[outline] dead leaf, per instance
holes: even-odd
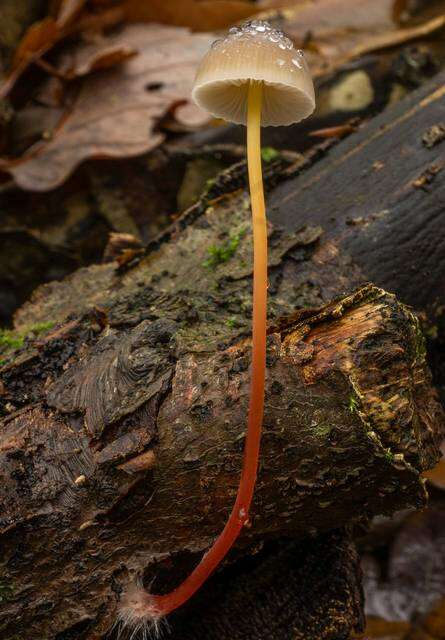
[[[214,38],[208,34],[191,34],[187,29],[155,25],[128,25],[118,35],[110,36],[106,41],[109,47],[127,46],[138,50],[139,54],[118,68],[84,78],[76,100],[48,142],[38,144],[25,156],[18,161],[2,163],[2,167],[13,175],[18,185],[25,189],[40,191],[48,190],[60,185],[79,163],[88,158],[97,157],[119,158],[133,156],[147,152],[162,142],[164,135],[154,129],[160,119],[176,105],[189,101],[196,66]],[[189,116],[194,124],[208,122],[208,115],[194,107]]]
[[[345,124],[332,127],[325,128],[312,131],[308,134],[312,137],[315,137],[324,139],[333,138],[342,138],[357,130],[357,123],[345,123]]]
[[[355,0],[353,11],[350,0],[312,0],[274,11],[269,11],[258,15],[277,22],[295,42],[299,46],[305,49],[310,67],[314,76],[326,75],[347,62],[369,53],[398,46],[405,43],[434,34],[445,27],[445,13],[432,19],[414,26],[401,28],[394,20],[393,11],[393,0]]]
[[[60,31],[56,21],[52,17],[48,17],[34,24],[26,31],[25,35],[16,50],[14,56],[12,64],[12,69],[16,69],[32,58],[37,54],[39,55],[42,50],[45,50],[52,46],[59,36]]]
[[[445,14],[413,27],[408,27],[391,31],[385,34],[376,35],[367,42],[364,42],[358,45],[349,52],[348,57],[353,58],[359,57],[363,55],[377,51],[394,47],[425,37],[429,36],[445,28]]]
[[[71,23],[81,12],[87,0],[62,0],[57,15],[57,23],[60,27],[64,27]]]
[[[394,0],[392,14],[393,20],[398,23],[402,23],[406,21],[406,19],[409,15],[409,0]]]
[[[445,640],[445,599],[443,599],[437,604],[436,604],[428,614],[416,622],[415,628],[406,636],[406,640]]]
[[[404,640],[410,628],[410,624],[403,622],[394,622],[371,616],[366,621],[366,628],[364,634],[353,636],[358,640]]]
[[[0,100],[5,98],[12,90],[20,77],[30,64],[42,61],[41,67],[50,66],[47,62],[40,59],[66,36],[90,30],[95,31],[118,24],[123,18],[123,10],[118,7],[111,8],[98,15],[91,15],[87,14],[80,19],[75,24],[71,24],[78,15],[86,2],[86,0],[63,0],[56,12],[57,18],[50,16],[32,25],[25,33],[15,52],[10,72],[0,87]]]
[[[110,262],[118,259],[129,250],[136,251],[141,249],[142,247],[141,241],[133,235],[128,233],[110,232],[108,242],[105,248],[103,256],[103,262]]]
[[[428,480],[431,484],[440,489],[445,489],[445,458],[442,457],[434,468],[423,473],[422,476]],[[443,456],[445,456],[445,440],[441,445],[441,451]]]
[[[200,1],[194,0],[125,0],[122,4],[125,14],[125,20],[131,22],[155,22],[178,26],[185,26],[198,31],[207,31],[223,29],[247,18],[258,12],[258,8],[250,2],[239,0],[204,0]]]
[[[127,60],[137,54],[137,49],[124,43],[111,46],[105,38],[100,43],[83,43],[65,52],[58,65],[57,72],[66,79],[70,80],[88,75],[89,73],[110,68]]]
[[[434,469],[426,472],[423,475],[429,482],[438,488],[445,489],[445,460],[441,459]]]
[[[11,91],[15,84],[22,74],[30,64],[38,59],[54,46],[61,36],[60,28],[55,20],[51,17],[48,17],[43,20],[32,25],[27,31],[16,49],[9,74],[0,86],[0,100],[4,99]]]
[[[52,17],[48,17],[43,20],[32,25],[27,31],[16,49],[9,74],[0,86],[0,100],[4,99],[11,91],[15,84],[22,74],[31,63],[37,60],[46,52],[53,47],[60,37],[60,28]]]

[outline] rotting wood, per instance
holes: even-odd
[[[184,314],[184,303],[167,296],[158,302],[159,319],[146,319],[125,328],[102,327],[90,316],[49,333],[28,355],[4,368],[4,401],[13,398],[25,405],[5,420],[2,430],[3,572],[12,596],[0,618],[5,634],[20,622],[31,636],[61,630],[88,617],[101,630],[113,620],[119,590],[140,573],[179,552],[203,552],[222,525],[233,500],[240,468],[248,386],[249,342],[244,339],[223,345],[201,338],[210,331],[201,306],[197,316]],[[429,382],[418,325],[413,315],[382,290],[368,286],[323,308],[290,318],[271,328],[269,339],[267,396],[261,469],[251,525],[241,540],[244,545],[271,538],[312,534],[378,513],[390,513],[409,504],[421,507],[426,496],[419,472],[435,464],[441,433],[441,411]],[[49,607],[50,615],[37,615],[42,606]]]
[[[349,533],[336,530],[312,539],[268,547],[246,562],[240,561],[237,566],[236,579],[233,578],[233,566],[213,579],[205,590],[201,591],[185,610],[180,612],[169,621],[171,640],[262,640],[266,637],[270,640],[326,640],[349,638],[352,631],[363,630],[361,578],[360,562]]]

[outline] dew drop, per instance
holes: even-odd
[[[303,69],[303,65],[302,65],[300,60],[296,58],[292,59],[292,62],[297,68],[302,69]]]
[[[278,66],[282,67],[285,63],[285,60],[284,60],[280,58],[276,60],[276,62]]]

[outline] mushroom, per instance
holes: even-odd
[[[267,290],[267,228],[261,166],[260,126],[286,125],[300,121],[312,113],[315,106],[313,83],[302,51],[294,49],[293,43],[281,31],[274,29],[265,21],[255,20],[230,29],[227,37],[215,41],[202,61],[197,73],[192,95],[195,102],[213,115],[234,123],[247,125],[247,158],[252,217],[254,254],[251,380],[247,431],[242,472],[236,500],[224,529],[194,570],[176,589],[164,595],[149,594],[141,587],[135,587],[123,597],[121,615],[124,622],[137,626],[146,623],[155,628],[162,618],[188,601],[220,564],[249,520],[249,511],[256,482],[263,414],[266,359]]]

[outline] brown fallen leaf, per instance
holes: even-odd
[[[54,46],[61,36],[60,28],[55,20],[51,17],[47,17],[41,21],[33,24],[25,33],[15,52],[9,73],[3,82],[0,86],[0,100],[4,99],[11,91],[17,81],[30,64],[38,59]]]
[[[29,189],[47,190],[61,183],[77,164],[90,157],[121,157],[143,153],[162,141],[164,137],[154,129],[160,118],[168,122],[171,130],[184,130],[196,128],[208,122],[206,116],[192,105],[188,99],[194,68],[201,54],[196,51],[195,62],[187,61],[187,72],[182,79],[174,62],[165,68],[166,81],[150,61],[154,30],[162,27],[135,25],[138,35],[127,26],[119,36],[106,36],[100,46],[95,42],[88,51],[86,43],[79,43],[71,54],[77,61],[60,62],[61,67],[51,69],[43,59],[48,73],[61,78],[81,76],[115,63],[126,61],[116,73],[105,72],[115,86],[97,77],[85,79],[70,111],[66,112],[58,127],[46,131],[45,136],[52,139],[33,147],[20,159],[13,162],[0,160],[0,168],[13,174],[18,184]],[[400,29],[393,19],[393,0],[355,0],[352,12],[350,0],[313,0],[298,3],[289,8],[270,12],[267,17],[281,27],[300,45],[305,45],[313,76],[324,77],[353,58],[371,51],[439,32],[445,25],[445,15],[411,28]],[[127,10],[127,20],[140,19],[149,20],[157,6],[156,19],[175,20],[190,19],[197,27],[198,15],[202,25],[203,8],[230,6],[228,1],[175,0],[161,5],[160,0],[143,1],[129,0],[113,3],[109,0],[91,0],[70,29],[97,32],[123,21]],[[180,46],[187,46],[186,41],[175,43],[173,37],[161,47],[164,56],[182,57]],[[359,96],[372,99],[373,88],[365,74],[356,72],[368,84]],[[159,52],[155,51],[152,58],[162,66]],[[101,125],[95,128],[89,124],[92,116]],[[132,60],[127,60],[136,49],[141,53]],[[319,112],[323,105],[322,92],[319,96]],[[121,127],[120,118],[132,124]],[[68,4],[79,9],[79,4],[73,1]],[[145,39],[143,28],[149,29]],[[148,117],[143,116],[144,109],[148,110]],[[83,121],[88,130],[82,131]],[[145,83],[137,84],[144,77]],[[206,35],[206,43],[212,38]],[[190,8],[193,4],[195,13]]]
[[[297,2],[291,6],[262,13],[257,17],[266,17],[271,20],[275,20],[298,45],[305,49],[312,74],[318,77],[325,75],[342,65],[365,54],[394,47],[437,33],[445,28],[445,14],[439,15],[429,20],[413,26],[400,28],[393,15],[393,0],[354,0],[354,11],[349,0],[313,0],[309,2]]]
[[[196,66],[214,38],[208,34],[191,34],[187,29],[155,25],[128,25],[117,35],[109,36],[105,41],[109,47],[127,46],[138,51],[138,55],[127,61],[124,65],[84,78],[76,99],[52,134],[52,139],[37,144],[20,160],[11,162],[3,161],[1,167],[12,175],[18,185],[25,189],[40,191],[48,190],[60,185],[79,163],[88,158],[95,157],[119,158],[133,156],[147,152],[162,142],[164,135],[156,130],[156,125],[165,114],[179,105],[189,101]],[[181,113],[181,118],[190,119],[194,125],[206,123],[209,116],[195,107]]]
[[[59,8],[57,12],[57,22],[60,27],[64,27],[71,23],[81,12],[87,1],[88,0],[61,0]]]
[[[31,63],[36,63],[49,72],[50,66],[47,61],[43,61],[42,57],[47,53],[58,43],[68,36],[90,30],[97,30],[118,24],[123,18],[122,9],[116,8],[105,11],[100,15],[87,15],[73,24],[74,19],[80,14],[87,0],[62,0],[61,5],[53,8],[54,17],[49,16],[40,21],[33,24],[25,33],[15,52],[10,71],[5,80],[0,86],[0,100],[5,98],[10,93],[21,76]]]
[[[125,0],[122,4],[125,14],[125,20],[132,22],[150,21],[178,26],[185,26],[198,31],[207,31],[223,29],[249,17],[258,12],[258,8],[250,2],[242,0],[167,0]]]
[[[30,60],[36,55],[52,46],[59,36],[60,30],[56,21],[52,17],[48,17],[32,25],[26,32],[15,52],[12,63],[12,69],[14,70]]]
[[[442,457],[434,468],[423,473],[422,476],[427,479],[429,483],[430,483],[437,488],[441,489],[445,489],[445,457]],[[445,456],[445,440],[441,445],[442,456]]]
[[[370,616],[366,621],[366,628],[364,633],[353,637],[359,640],[405,640],[406,634],[410,628],[409,624],[405,622],[399,622],[389,621],[376,617]]]
[[[309,132],[310,136],[324,139],[333,138],[342,138],[357,130],[357,123],[353,123],[349,122],[341,125],[316,130]]]
[[[445,640],[445,598],[439,602],[424,616],[417,621],[412,631],[408,633],[405,640]]]
[[[57,73],[65,79],[72,80],[89,74],[90,73],[110,68],[123,62],[136,55],[137,51],[135,48],[124,43],[111,46],[105,38],[104,40],[98,43],[82,43],[78,46],[72,48],[64,53],[57,67]]]

